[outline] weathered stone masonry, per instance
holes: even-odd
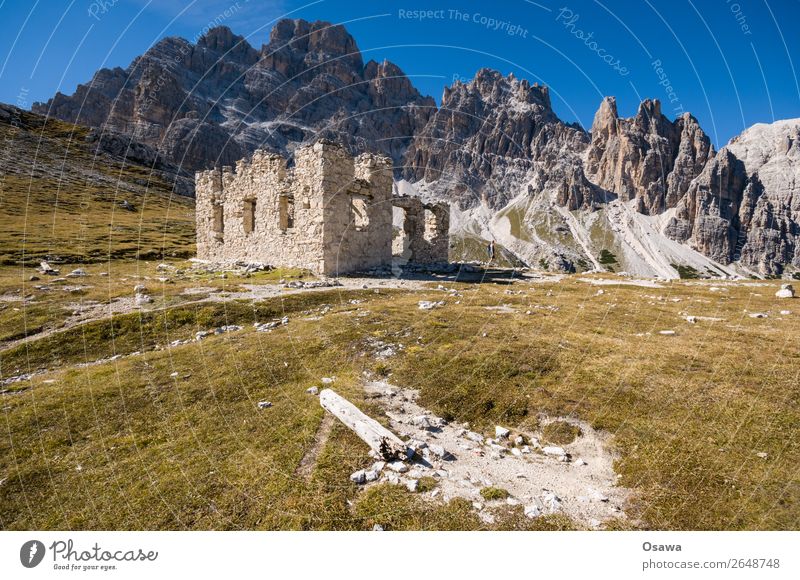
[[[257,150],[251,159],[239,160],[235,171],[230,167],[196,173],[197,252],[199,258],[222,264],[244,261],[307,269],[317,274],[335,275],[391,266],[393,257],[393,207],[400,207],[405,218],[394,244],[398,260],[422,264],[447,263],[448,250],[449,209],[446,204],[424,204],[417,198],[392,196],[392,167],[390,158],[366,153],[353,158],[339,145],[323,140],[295,151],[293,167],[280,155]]]

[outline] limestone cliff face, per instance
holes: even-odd
[[[595,199],[594,188],[583,175],[579,155],[588,144],[588,135],[580,128],[568,125],[559,120],[552,110],[548,88],[487,69],[482,69],[467,83],[458,82],[444,90],[441,106],[410,144],[405,156],[403,175],[409,181],[423,180],[441,189],[447,189],[461,205],[467,207],[483,202],[493,208],[500,208],[525,186],[532,194],[549,189],[557,190],[561,203],[574,209],[590,205]]]
[[[646,100],[642,102],[636,115],[628,120],[619,118],[614,97],[606,97],[595,116],[591,132],[591,144],[586,155],[586,173],[594,183],[616,194],[624,201],[636,200],[636,209],[642,213],[653,215],[675,206],[687,191],[691,182],[703,169],[714,153],[709,139],[692,116],[687,113],[672,122],[662,115],[659,100]]]
[[[737,261],[759,273],[767,275],[781,274],[787,266],[800,267],[800,119],[753,126],[731,141],[705,168],[701,175],[692,182],[687,193],[678,204],[676,214],[667,227],[667,233],[680,241],[685,241],[702,253],[724,263]]]
[[[132,135],[139,141],[156,147],[170,159],[190,170],[230,164],[258,148],[290,153],[298,144],[322,137],[333,137],[355,152],[370,150],[386,153],[398,162],[412,135],[421,129],[436,106],[432,98],[421,96],[397,66],[389,62],[364,64],[356,43],[342,26],[299,20],[282,20],[273,28],[269,43],[258,50],[225,27],[214,28],[194,44],[180,38],[165,38],[125,68],[99,70],[90,84],[80,85],[73,96],[58,94],[46,104],[36,103],[33,111],[94,127],[105,127]]]

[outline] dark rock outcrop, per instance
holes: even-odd
[[[406,152],[403,173],[404,179],[438,184],[439,189],[446,188],[463,207],[483,202],[496,209],[503,207],[515,193],[520,193],[521,184],[528,183],[531,194],[547,190],[557,190],[560,202],[574,209],[591,205],[595,198],[595,189],[584,177],[579,155],[588,144],[589,137],[582,129],[563,123],[552,111],[548,88],[483,68],[467,83],[457,82],[444,90],[441,106],[421,132],[417,134]]]
[[[614,97],[606,97],[595,115],[591,133],[591,144],[586,155],[586,173],[594,183],[617,194],[624,201],[636,199],[639,212],[653,215],[675,206],[687,191],[691,182],[703,169],[714,153],[710,141],[694,118],[687,113],[672,122],[662,115],[659,100],[645,100],[641,104],[635,117],[628,119],[619,118]]]
[[[166,157],[191,171],[231,163],[258,148],[289,152],[297,144],[318,138],[334,137],[354,152],[370,150],[386,153],[399,161],[412,135],[421,129],[436,106],[430,97],[422,97],[396,65],[371,61],[364,65],[356,43],[342,26],[301,20],[282,20],[273,28],[269,43],[258,50],[225,27],[213,28],[195,44],[179,38],[165,38],[124,69],[101,69],[90,83],[80,86],[71,97],[59,93],[46,104],[36,103],[32,110],[72,122],[126,133],[164,153]]]

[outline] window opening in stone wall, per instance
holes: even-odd
[[[438,219],[435,213],[429,209],[424,209],[424,239],[428,242],[433,242],[437,236],[438,226]]]
[[[256,200],[245,200],[243,210],[243,225],[245,234],[251,234],[255,229],[255,220]]]
[[[222,235],[224,230],[224,207],[220,204],[213,204],[213,232],[218,235]]]
[[[279,198],[279,226],[282,231],[285,231],[294,227],[294,199],[288,195],[281,195]]]
[[[366,229],[369,224],[369,219],[367,203],[367,198],[360,196],[351,196],[351,220],[356,230],[359,231]]]
[[[393,206],[393,224],[392,255],[396,258],[401,258],[403,262],[408,261],[411,255],[411,248],[410,248],[412,224],[408,217],[407,212],[403,207]]]

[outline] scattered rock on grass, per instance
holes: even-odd
[[[394,461],[396,462],[389,463],[388,466],[392,471],[399,473],[403,473],[407,472],[409,468],[404,462],[400,461]]]
[[[559,457],[563,457],[567,455],[565,450],[561,447],[555,446],[545,446],[542,450],[545,455]]]
[[[142,293],[137,293],[134,300],[136,306],[142,306],[146,304],[152,303],[153,301],[152,297],[146,294]]]
[[[289,317],[283,317],[283,318],[269,322],[265,323],[254,323],[254,328],[259,332],[269,332],[278,327],[287,325],[289,321]]]
[[[524,507],[524,515],[529,518],[533,519],[541,515],[541,510],[536,504],[532,504]]]
[[[548,491],[543,494],[542,498],[545,508],[551,512],[555,512],[560,510],[561,506],[561,499],[553,492]]]
[[[793,298],[795,295],[794,290],[792,285],[787,283],[788,284],[782,284],[781,289],[778,290],[775,295],[778,298]]]
[[[59,275],[60,271],[51,267],[51,265],[46,261],[41,261],[39,270],[42,274],[51,275]]]
[[[510,434],[510,430],[506,428],[500,426],[496,426],[495,429],[495,434],[496,438],[501,439],[505,439],[506,437],[507,439]]]
[[[431,444],[428,448],[432,454],[440,458],[444,458],[448,455],[446,451],[441,445]]]

